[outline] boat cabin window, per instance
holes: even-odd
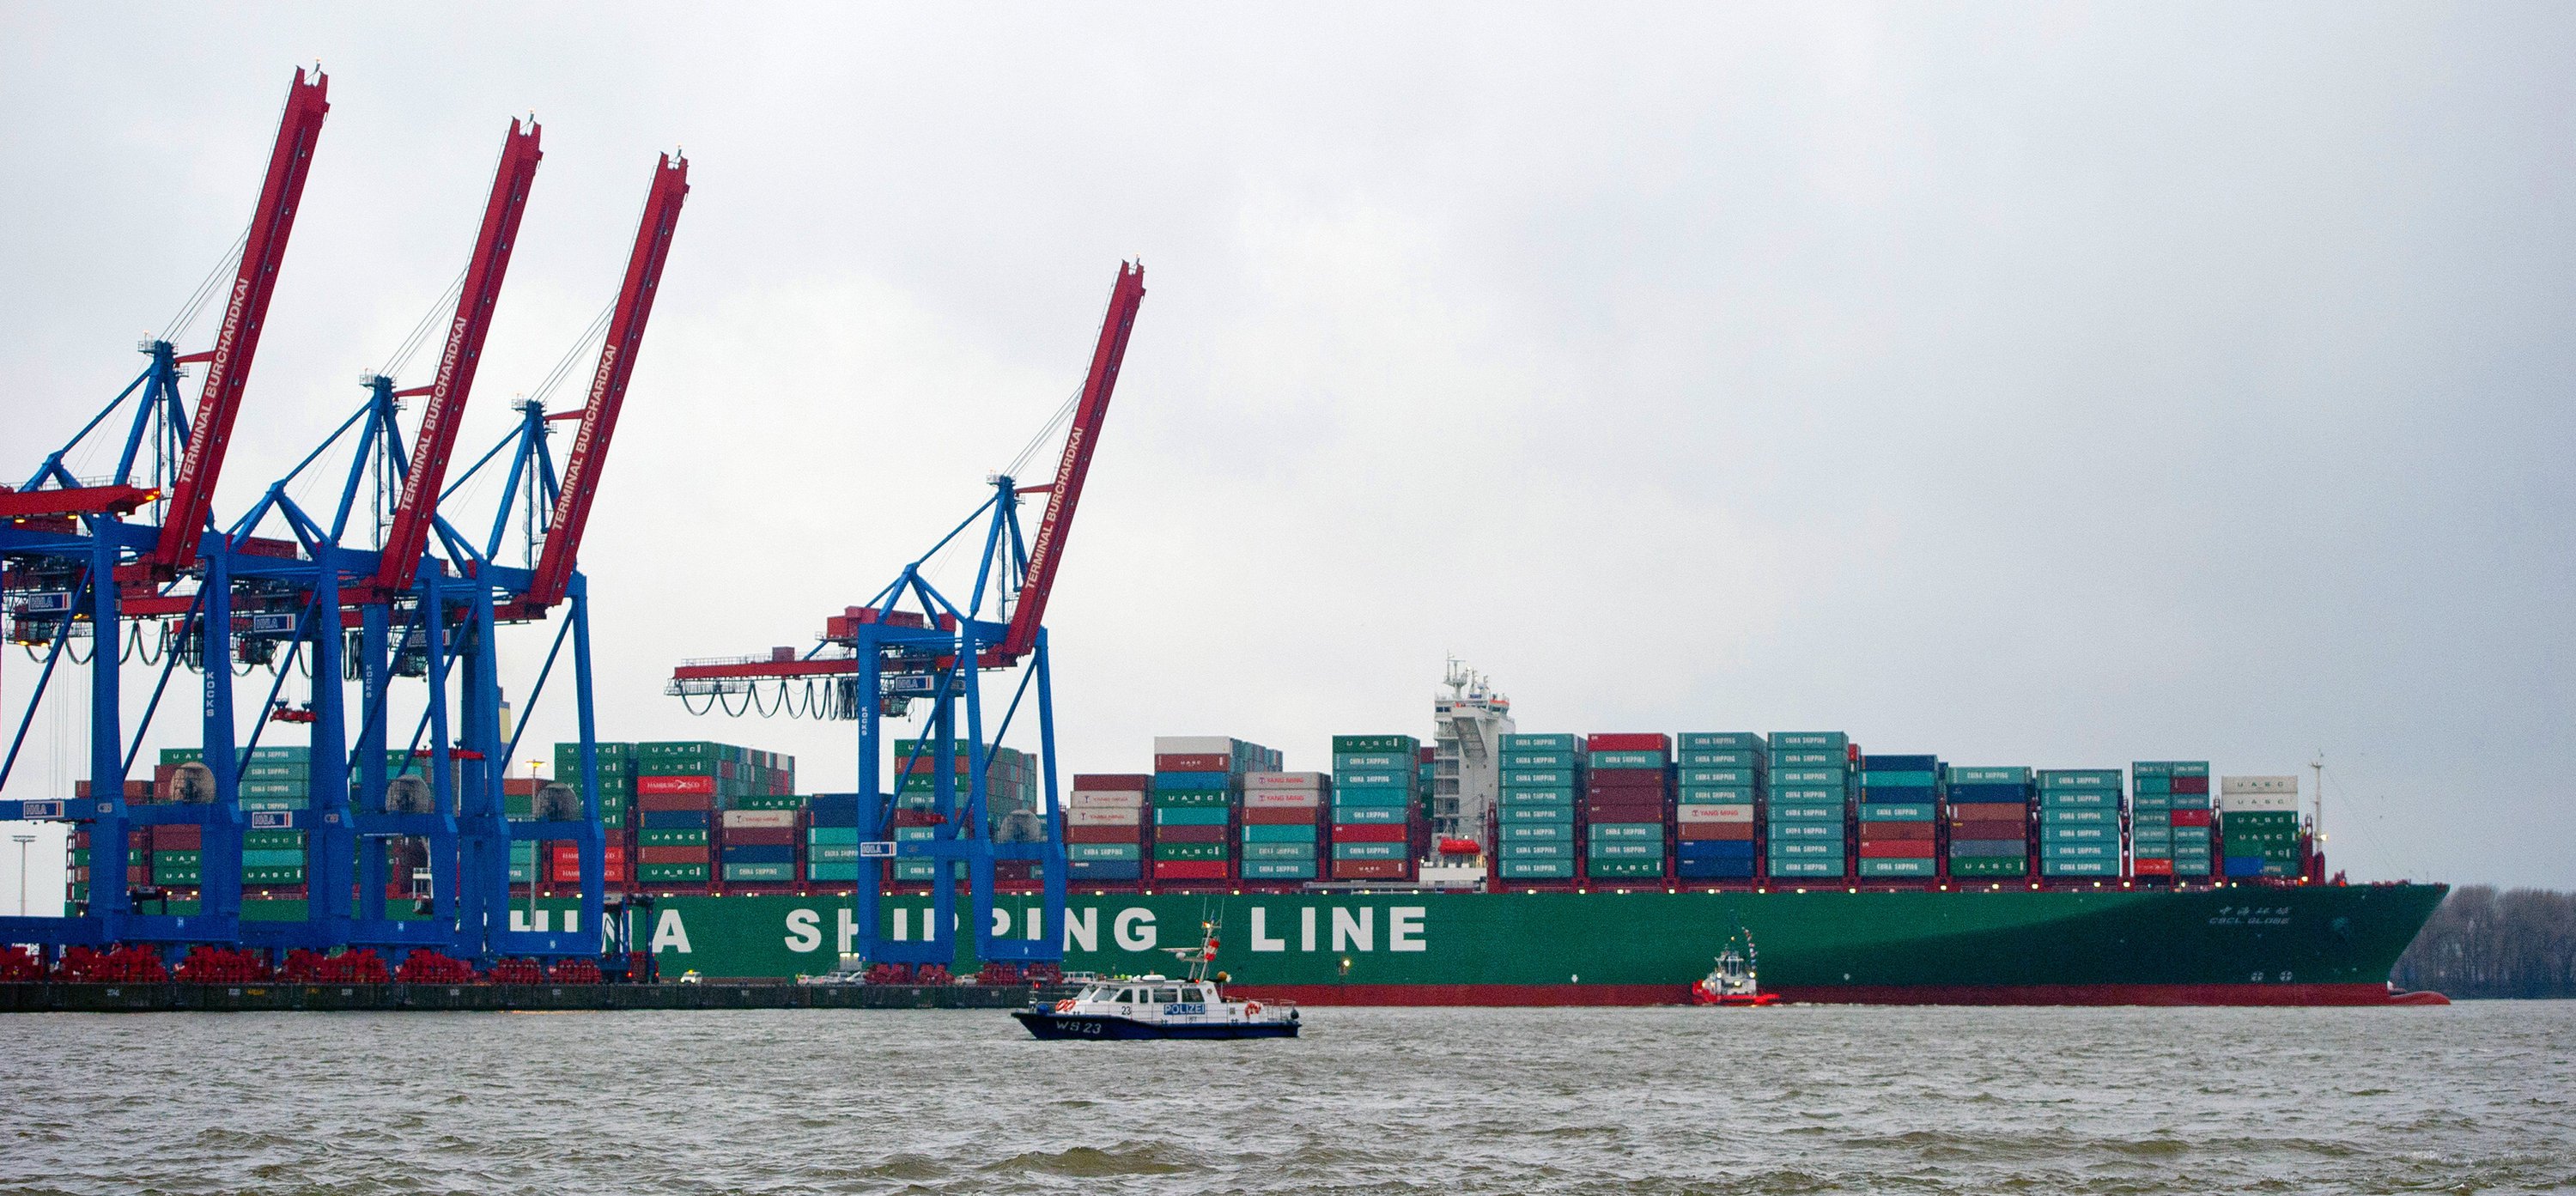
[[[1134,990],[1121,990],[1116,999],[1118,1003],[1135,1003],[1135,995]]]
[[[1165,988],[1157,990],[1155,998],[1157,1003],[1168,1004],[1178,1003],[1183,999],[1180,990],[1173,988]]]

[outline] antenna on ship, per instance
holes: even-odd
[[[2310,766],[2314,775],[2314,791],[2312,795],[2311,834],[2311,855],[2317,858],[2316,878],[2322,882],[2324,875],[2322,862],[2324,853],[2323,845],[2325,841],[2322,831],[2323,765],[2323,756],[2321,748],[2315,755]]]

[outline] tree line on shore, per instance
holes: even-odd
[[[2402,989],[2436,991],[2453,998],[2576,998],[2576,894],[2532,889],[2498,890],[2492,886],[2474,885],[2455,889],[2442,903],[2394,967],[2391,979]]]

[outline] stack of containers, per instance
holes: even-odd
[[[1318,772],[1253,772],[1244,776],[1240,836],[1241,878],[1247,881],[1273,883],[1318,880],[1323,828],[1323,805],[1330,791],[1328,775]]]
[[[2178,874],[2206,875],[2208,871],[2205,804],[2208,770],[2206,761],[2138,761],[2131,765],[2129,838],[2132,875],[2143,877],[2171,877]],[[2195,782],[2203,802],[2196,821],[2199,871],[2184,874],[2177,857],[2177,825],[2176,815],[2196,813],[2179,805],[2176,798],[2191,796],[2184,791]]]
[[[2026,877],[2029,870],[2032,790],[2030,769],[2022,766],[1956,767],[1948,770],[1948,876],[1968,880]]]
[[[721,879],[729,883],[790,883],[796,879],[797,799],[792,795],[757,795],[741,800],[736,807],[719,811]]]
[[[2040,860],[2042,877],[2116,877],[2120,871],[2121,848],[2120,831],[2123,773],[2116,769],[2041,770],[2040,775]]]
[[[613,830],[625,828],[636,790],[637,765],[636,744],[599,742],[595,745],[600,791],[598,802],[603,826]],[[582,775],[579,743],[560,743],[555,744],[552,778],[579,788]]]
[[[1412,878],[1411,825],[1425,797],[1421,781],[1419,740],[1409,735],[1337,735],[1332,738],[1333,762],[1330,835],[1332,880],[1396,880]]]
[[[636,744],[636,805],[640,824],[637,831],[636,878],[643,885],[705,885],[713,876],[712,831],[719,789],[731,787],[722,775],[728,750],[724,745],[700,742],[650,742]]]
[[[2233,776],[2222,778],[2218,806],[2224,875],[2230,878],[2298,876],[2299,872],[2298,827],[2299,779],[2295,776]]]
[[[893,741],[891,767],[903,774],[895,802],[894,828],[896,841],[928,841],[937,837],[945,816],[938,811],[937,742],[897,739]],[[1025,753],[996,745],[986,749],[986,811],[988,820],[997,820],[1012,810],[1030,807],[1036,787],[1034,771]],[[962,809],[971,783],[972,765],[969,744],[957,743],[951,764],[953,798]],[[892,866],[893,881],[925,884],[937,877],[938,862],[923,858],[900,858]],[[961,877],[964,863],[951,865]]]
[[[254,748],[236,783],[243,812],[309,811],[310,807],[310,748],[305,746],[264,746]],[[248,888],[298,887],[305,883],[306,857],[305,832],[299,828],[245,832],[241,883]],[[161,763],[167,768],[202,760],[202,750],[194,748],[174,748],[161,751]],[[534,860],[530,854],[524,872],[514,855],[513,882],[524,882]]]
[[[1075,774],[1064,818],[1069,881],[1074,884],[1135,884],[1144,878],[1146,799],[1155,778],[1149,774]]]
[[[1155,740],[1152,879],[1158,882],[1221,882],[1234,878],[1235,818],[1241,803],[1245,773],[1276,770],[1279,760],[1276,751],[1223,736],[1158,736]]]
[[[151,880],[155,886],[193,888],[201,885],[202,845],[203,827],[192,824],[171,824],[150,828]],[[252,837],[293,833],[274,831],[246,831],[246,850]],[[301,847],[300,840],[291,846]]]
[[[1583,784],[1586,758],[1581,737],[1570,734],[1509,734],[1500,736],[1500,768],[1496,818],[1495,877],[1506,883],[1572,882],[1577,874],[1578,832],[1577,800]]]
[[[1858,836],[1859,874],[1862,878],[1933,878],[1938,871],[1937,836],[1939,806],[1946,796],[1946,768],[1932,755],[1871,755],[1862,759]]]
[[[603,856],[603,881],[608,886],[622,886],[629,881],[629,858],[624,834],[611,830],[605,842]],[[581,878],[579,849],[575,843],[553,842],[548,846],[551,853],[550,881],[558,885],[578,884]]]
[[[1437,745],[1425,744],[1417,749],[1417,782],[1419,797],[1414,813],[1410,820],[1408,841],[1412,858],[1419,860],[1431,858],[1435,853],[1432,830],[1437,809]]]
[[[67,856],[69,900],[76,902],[87,900],[91,873],[91,846],[89,829],[74,829],[69,837]],[[133,828],[128,832],[127,883],[129,888],[151,884],[153,867],[150,859],[155,849],[153,828]]]
[[[1850,858],[1846,836],[1855,779],[1849,767],[1853,749],[1847,734],[1840,732],[1773,732],[1769,738],[1766,823],[1766,876],[1776,880],[1798,882],[1845,878]]]
[[[1680,735],[1674,876],[1683,880],[1750,880],[1757,874],[1756,812],[1758,795],[1767,770],[1767,742],[1761,734],[1746,732],[1700,732]]]
[[[1657,880],[1666,875],[1668,829],[1673,796],[1670,736],[1660,733],[1597,733],[1586,737],[1587,769],[1583,792],[1585,876],[1592,880]]]
[[[2206,878],[2214,873],[2217,858],[2212,838],[2213,813],[2208,768],[2206,762],[2192,762],[2198,766],[2198,772],[2178,772],[2170,781],[2170,823],[2173,842],[2173,872],[2178,877]]]
[[[805,879],[817,883],[856,883],[860,868],[859,851],[858,802],[856,794],[817,794],[805,800],[807,817]]]

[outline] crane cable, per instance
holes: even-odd
[[[1042,445],[1060,428],[1067,424],[1076,410],[1082,396],[1082,388],[1077,386],[1013,459],[1002,472],[1016,479]]]
[[[158,340],[175,344],[178,337],[186,332],[218,289],[224,275],[237,272],[239,260],[252,226],[247,222],[242,231],[219,258],[195,290],[191,293],[161,332]]]
[[[378,372],[378,376],[395,377],[441,323],[441,311],[451,310],[461,293],[467,270],[461,270],[444,289]]]
[[[612,299],[599,313],[534,389],[525,396],[530,401],[542,401],[567,378],[574,367],[592,344],[602,338],[615,311],[615,303]]]

